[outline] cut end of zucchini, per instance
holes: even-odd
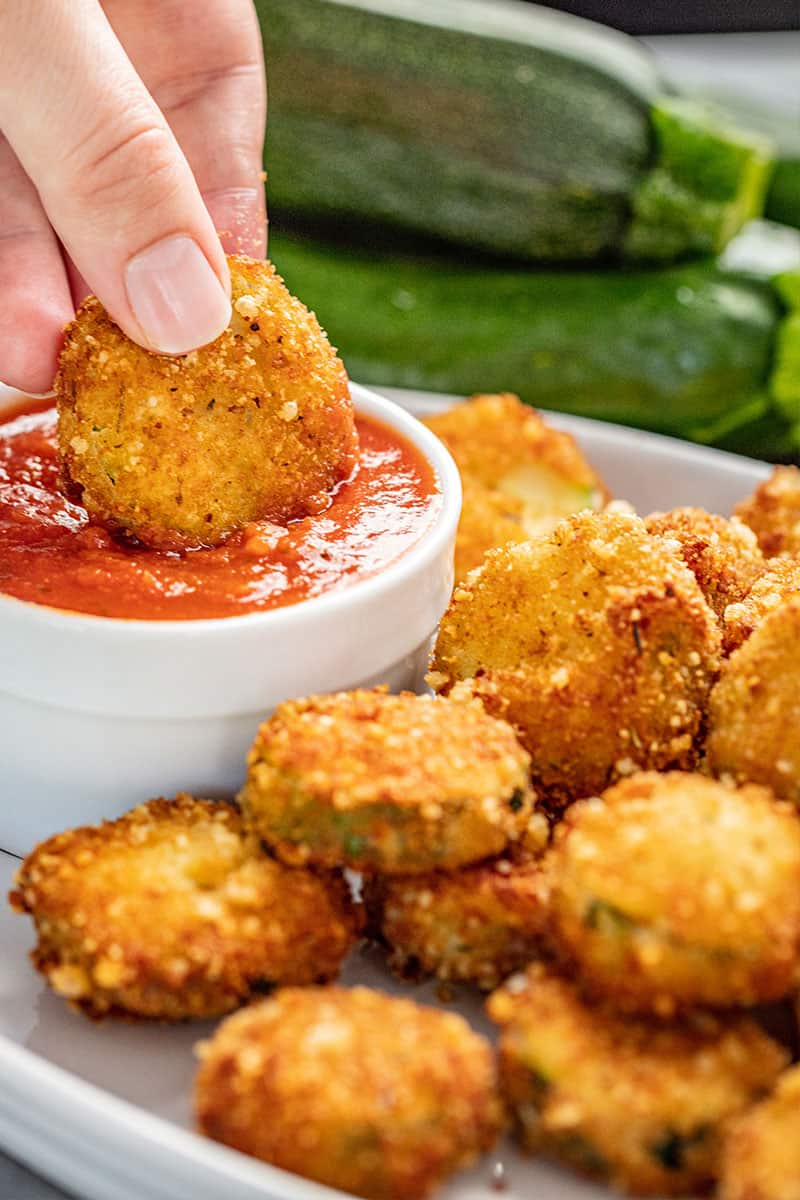
[[[800,271],[793,271],[776,276],[772,283],[788,310],[776,331],[773,365],[770,381],[770,393],[774,403],[785,417],[797,427],[800,422]]]
[[[667,260],[694,253],[718,253],[748,220],[761,215],[772,166],[772,146],[767,138],[732,127],[706,105],[681,99],[663,99],[652,107],[651,116],[655,147],[655,160],[632,194],[632,217],[625,240],[625,256],[639,260]]]

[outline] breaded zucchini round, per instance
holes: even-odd
[[[776,466],[769,478],[735,508],[734,513],[755,532],[764,556],[771,557],[781,554],[800,554],[800,469],[794,466]]]
[[[443,981],[470,981],[486,991],[496,987],[505,977],[540,955],[547,919],[547,881],[540,862],[529,858],[518,862],[504,857],[454,871],[393,878],[377,877],[368,884],[365,896],[371,926],[390,948],[389,965],[404,978],[434,975]]]
[[[257,843],[243,835],[240,815],[232,806],[180,795],[173,801],[151,800],[115,821],[62,833],[41,844],[21,863],[10,899],[15,910],[32,914],[39,938],[31,960],[55,990],[92,1019],[112,1015],[169,1020],[210,1017],[226,1013],[273,984],[321,982],[336,977],[342,959],[355,941],[361,925],[346,884],[339,876],[292,870],[260,852]]]
[[[260,729],[248,757],[248,775],[240,800],[250,826],[289,864],[339,865],[394,874],[453,868],[502,852],[508,843],[528,835],[544,843],[547,834],[545,818],[533,812],[534,798],[528,780],[529,759],[509,726],[486,715],[479,704],[446,702],[409,693],[394,695],[378,689],[311,697],[283,703]]]
[[[524,404],[512,393],[477,395],[442,414],[429,418],[425,423],[445,444],[454,458],[465,483],[491,490],[519,503],[521,522],[526,538],[549,532],[562,517],[581,510],[600,508],[608,498],[608,492],[599,477],[580,452],[573,437],[546,424],[537,411]]]
[[[500,1057],[501,1085],[525,1149],[560,1159],[581,1172],[605,1179],[617,1188],[636,1194],[691,1195],[711,1182],[718,1172],[721,1136],[726,1121],[766,1092],[788,1061],[788,1053],[748,1018],[694,1014],[679,1024],[627,1017],[585,1003],[573,985],[536,963],[489,998],[488,1015],[501,1026]]]
[[[644,521],[650,534],[672,539],[678,544],[682,558],[695,576],[710,607],[720,619],[727,605],[742,600],[766,566],[755,533],[737,517],[729,520],[699,508],[685,507],[662,513],[653,513]]]
[[[153,546],[212,546],[247,523],[264,518],[279,523],[324,508],[328,492],[355,468],[358,443],[346,371],[314,317],[286,288],[271,264],[242,257],[230,257],[233,311],[230,327],[213,343],[181,358],[161,357],[142,349],[123,334],[94,296],[86,300],[68,329],[56,384],[63,481],[72,498],[80,501],[94,518]]]
[[[721,1200],[800,1200],[800,1067],[795,1067],[780,1076],[773,1094],[731,1123],[724,1141],[718,1194]]]
[[[481,564],[487,551],[508,543],[528,540],[522,524],[522,502],[515,498],[474,484],[464,484],[461,514],[456,537],[455,556],[455,581],[459,582],[472,570]]]
[[[551,934],[556,947],[587,988],[626,1010],[650,1011],[664,1017],[691,1006],[745,1006],[776,999],[789,992],[797,962],[800,923],[800,820],[788,805],[777,803],[766,789],[750,786],[735,790],[700,775],[674,772],[663,775],[646,773],[621,781],[602,797],[573,805],[556,831],[548,864],[551,884]]]
[[[371,1200],[421,1200],[452,1172],[466,1165],[495,1142],[503,1120],[491,1047],[460,1017],[362,988],[282,989],[277,995],[226,1020],[211,1041],[200,1047],[201,1065],[196,1082],[195,1099],[198,1127],[208,1136],[279,1167]]]
[[[749,637],[768,613],[781,605],[789,596],[800,595],[800,561],[792,558],[779,557],[770,561],[766,570],[756,581],[741,602],[729,604],[724,613],[723,628],[723,646],[725,654],[729,655]]]
[[[708,693],[718,670],[720,637],[717,622],[674,545],[648,534],[640,518],[619,512],[582,513],[561,522],[549,537],[489,552],[482,567],[457,588],[441,626],[430,680],[439,692],[480,697],[487,710],[512,722],[532,759],[533,781],[551,808],[597,792],[620,775],[641,768],[690,767],[694,762]]]
[[[717,775],[729,775],[737,781],[766,784],[779,796],[800,805],[800,609],[800,597],[789,597],[766,616],[744,644],[731,655],[711,695],[708,746],[709,763]]]

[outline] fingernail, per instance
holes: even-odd
[[[207,344],[217,338],[228,325],[231,317],[231,305],[220,282],[198,244],[188,236],[178,235],[163,239],[135,256],[127,263],[125,279],[128,299],[134,316],[149,347],[163,354],[182,354]]]

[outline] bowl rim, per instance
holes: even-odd
[[[395,402],[358,384],[350,383],[350,390],[356,412],[384,423],[409,441],[433,469],[439,488],[441,503],[432,523],[419,540],[383,569],[343,587],[295,603],[263,611],[223,617],[150,619],[101,616],[42,604],[0,593],[0,618],[25,619],[52,627],[63,626],[65,634],[108,634],[112,629],[123,638],[145,638],[150,640],[185,638],[212,633],[229,637],[265,626],[276,635],[291,633],[308,621],[335,615],[356,602],[369,603],[432,565],[454,540],[461,509],[462,490],[459,472],[447,448],[423,423]],[[7,390],[0,385],[0,401]]]

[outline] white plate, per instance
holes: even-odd
[[[71,1013],[41,982],[25,960],[33,939],[30,921],[11,915],[2,904],[0,920],[0,1146],[38,1172],[91,1200],[272,1200],[310,1200],[341,1195],[255,1161],[192,1134],[190,1101],[194,1043],[209,1032],[211,1025],[159,1026],[107,1023],[95,1026]],[[769,472],[765,465],[653,435],[579,419],[554,417],[553,423],[572,431],[615,495],[630,500],[641,512],[693,503],[724,514]],[[508,1181],[504,1200],[597,1200],[608,1193],[553,1166],[520,1157],[511,1146],[503,1145],[496,1154],[447,1185],[441,1200],[487,1200],[498,1193],[492,1187],[492,1165],[502,1160]],[[353,954],[343,981],[365,983],[435,1002],[432,984],[410,989],[390,979],[377,952]],[[436,411],[452,402],[437,395],[384,390],[418,414]],[[488,1032],[479,998],[465,990],[457,1007],[477,1026]],[[0,889],[7,890],[16,860],[0,852]],[[3,795],[0,766],[0,795],[5,803],[24,803],[24,797]]]

